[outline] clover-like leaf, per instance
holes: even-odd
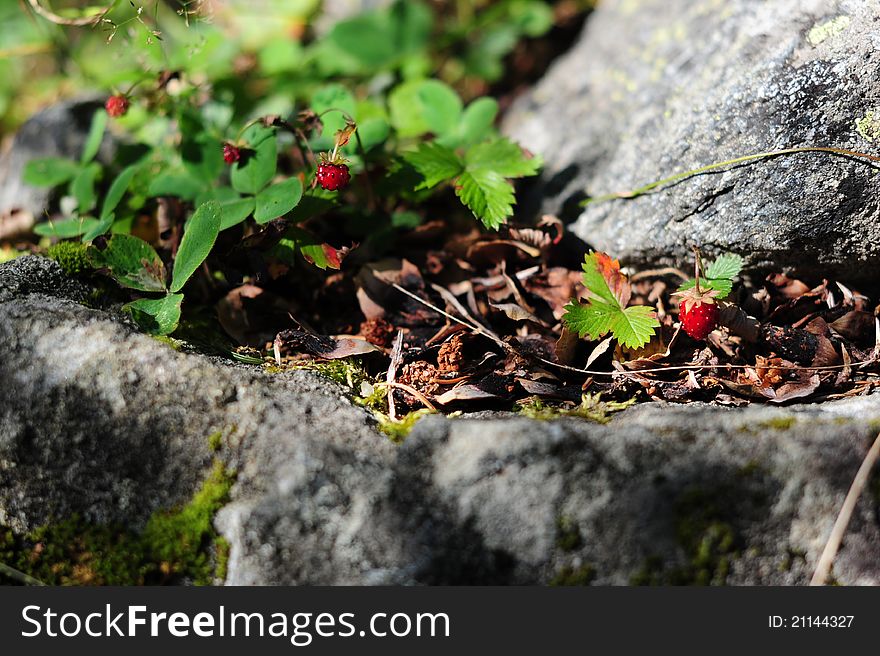
[[[631,295],[630,283],[620,271],[620,263],[604,253],[591,252],[584,258],[584,284],[589,294],[588,303],[573,301],[565,307],[566,313],[563,317],[564,324],[582,337],[586,336],[593,340],[599,339],[610,332],[626,348],[639,348],[648,343],[660,325],[652,308],[647,306],[627,306]]]
[[[708,266],[704,273],[705,277],[700,276],[700,288],[708,291],[713,290],[718,292],[717,297],[722,299],[729,295],[733,286],[733,279],[742,271],[743,261],[739,255],[728,253],[721,255]],[[695,279],[690,279],[679,286],[679,291],[685,291],[695,286]]]
[[[490,169],[478,169],[473,171],[467,170],[459,176],[456,186],[456,193],[460,199],[488,229],[498,229],[513,212],[513,205],[515,201],[514,189],[510,183],[500,174]]]
[[[417,189],[431,188],[440,183],[457,177],[463,171],[463,164],[455,151],[436,142],[421,143],[417,150],[405,153],[403,157],[409,163],[424,177],[424,181]]]

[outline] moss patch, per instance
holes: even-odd
[[[556,544],[558,548],[565,552],[570,552],[579,548],[583,543],[583,539],[576,523],[569,518],[561,516],[557,520],[557,531]]]
[[[521,405],[520,414],[532,419],[543,420],[550,420],[568,417],[578,417],[601,423],[607,423],[613,414],[629,407],[636,402],[635,397],[624,402],[602,401],[600,394],[584,394],[580,405],[575,406],[567,405],[551,405],[547,404],[537,397],[530,399]]]
[[[755,428],[771,429],[776,430],[788,430],[794,426],[797,422],[796,418],[792,416],[780,416],[756,423]]]
[[[48,248],[47,256],[58,263],[66,274],[70,276],[76,276],[84,274],[92,269],[87,254],[87,245],[79,242],[67,241],[61,241]]]
[[[381,432],[389,437],[394,443],[402,443],[412,430],[419,419],[429,414],[433,414],[433,411],[426,409],[421,409],[409,413],[400,420],[393,421],[385,415],[379,412],[374,413],[378,422],[378,427]]]
[[[225,564],[228,558],[228,544],[213,529],[213,516],[227,502],[234,477],[216,460],[213,470],[189,503],[181,508],[157,513],[150,517],[143,531],[138,533],[119,527],[90,524],[76,516],[41,527],[24,536],[16,536],[9,530],[0,529],[0,561],[49,585],[150,585],[188,582],[205,586],[225,577]]]
[[[559,570],[555,576],[549,582],[549,586],[585,586],[590,585],[597,575],[595,568],[590,565],[586,564],[576,568],[569,566],[565,566]]]

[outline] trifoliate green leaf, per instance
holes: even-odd
[[[498,229],[514,211],[512,207],[515,202],[514,188],[501,174],[489,169],[478,169],[474,171],[466,170],[458,179],[456,187],[456,193],[460,199],[483,223],[488,229]]]
[[[543,164],[541,158],[536,156],[529,158],[518,145],[504,138],[500,138],[472,146],[466,153],[465,159],[468,170],[485,169],[490,169],[506,178],[514,178],[535,175]]]
[[[741,271],[743,264],[743,259],[739,255],[727,253],[720,256],[705,269],[705,277],[700,278],[700,289],[719,291],[718,297],[723,299],[731,292],[733,285],[733,280]],[[691,279],[680,285],[679,292],[695,287],[695,280]]]
[[[404,159],[414,167],[424,177],[424,181],[417,189],[431,188],[442,182],[455,178],[462,172],[463,166],[462,162],[453,150],[434,142],[420,144],[417,150],[404,154]]]
[[[566,306],[563,320],[567,327],[581,336],[596,340],[610,332],[624,347],[636,349],[649,342],[659,324],[653,309],[647,306],[637,306],[627,307],[631,294],[630,282],[620,271],[620,263],[604,253],[591,252],[584,258],[584,283],[590,296],[586,305],[575,301]]]
[[[742,269],[743,261],[739,255],[729,253],[720,255],[720,256],[707,267],[705,274],[708,279],[718,279],[725,278],[731,280],[739,274]]]

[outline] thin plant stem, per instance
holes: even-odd
[[[658,188],[714,170],[743,163],[785,155],[801,153],[818,152],[868,160],[872,162],[880,163],[880,156],[840,148],[828,147],[805,146],[762,152],[739,157],[718,162],[675,174],[628,191],[611,193],[587,199],[580,204],[583,206],[618,199],[629,199],[636,198]]]

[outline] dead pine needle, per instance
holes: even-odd
[[[865,457],[859,469],[847,494],[823,552],[818,562],[813,576],[810,582],[810,586],[822,586],[826,584],[834,561],[848,526],[857,503],[867,484],[872,470],[880,456],[880,434],[879,432]]]

